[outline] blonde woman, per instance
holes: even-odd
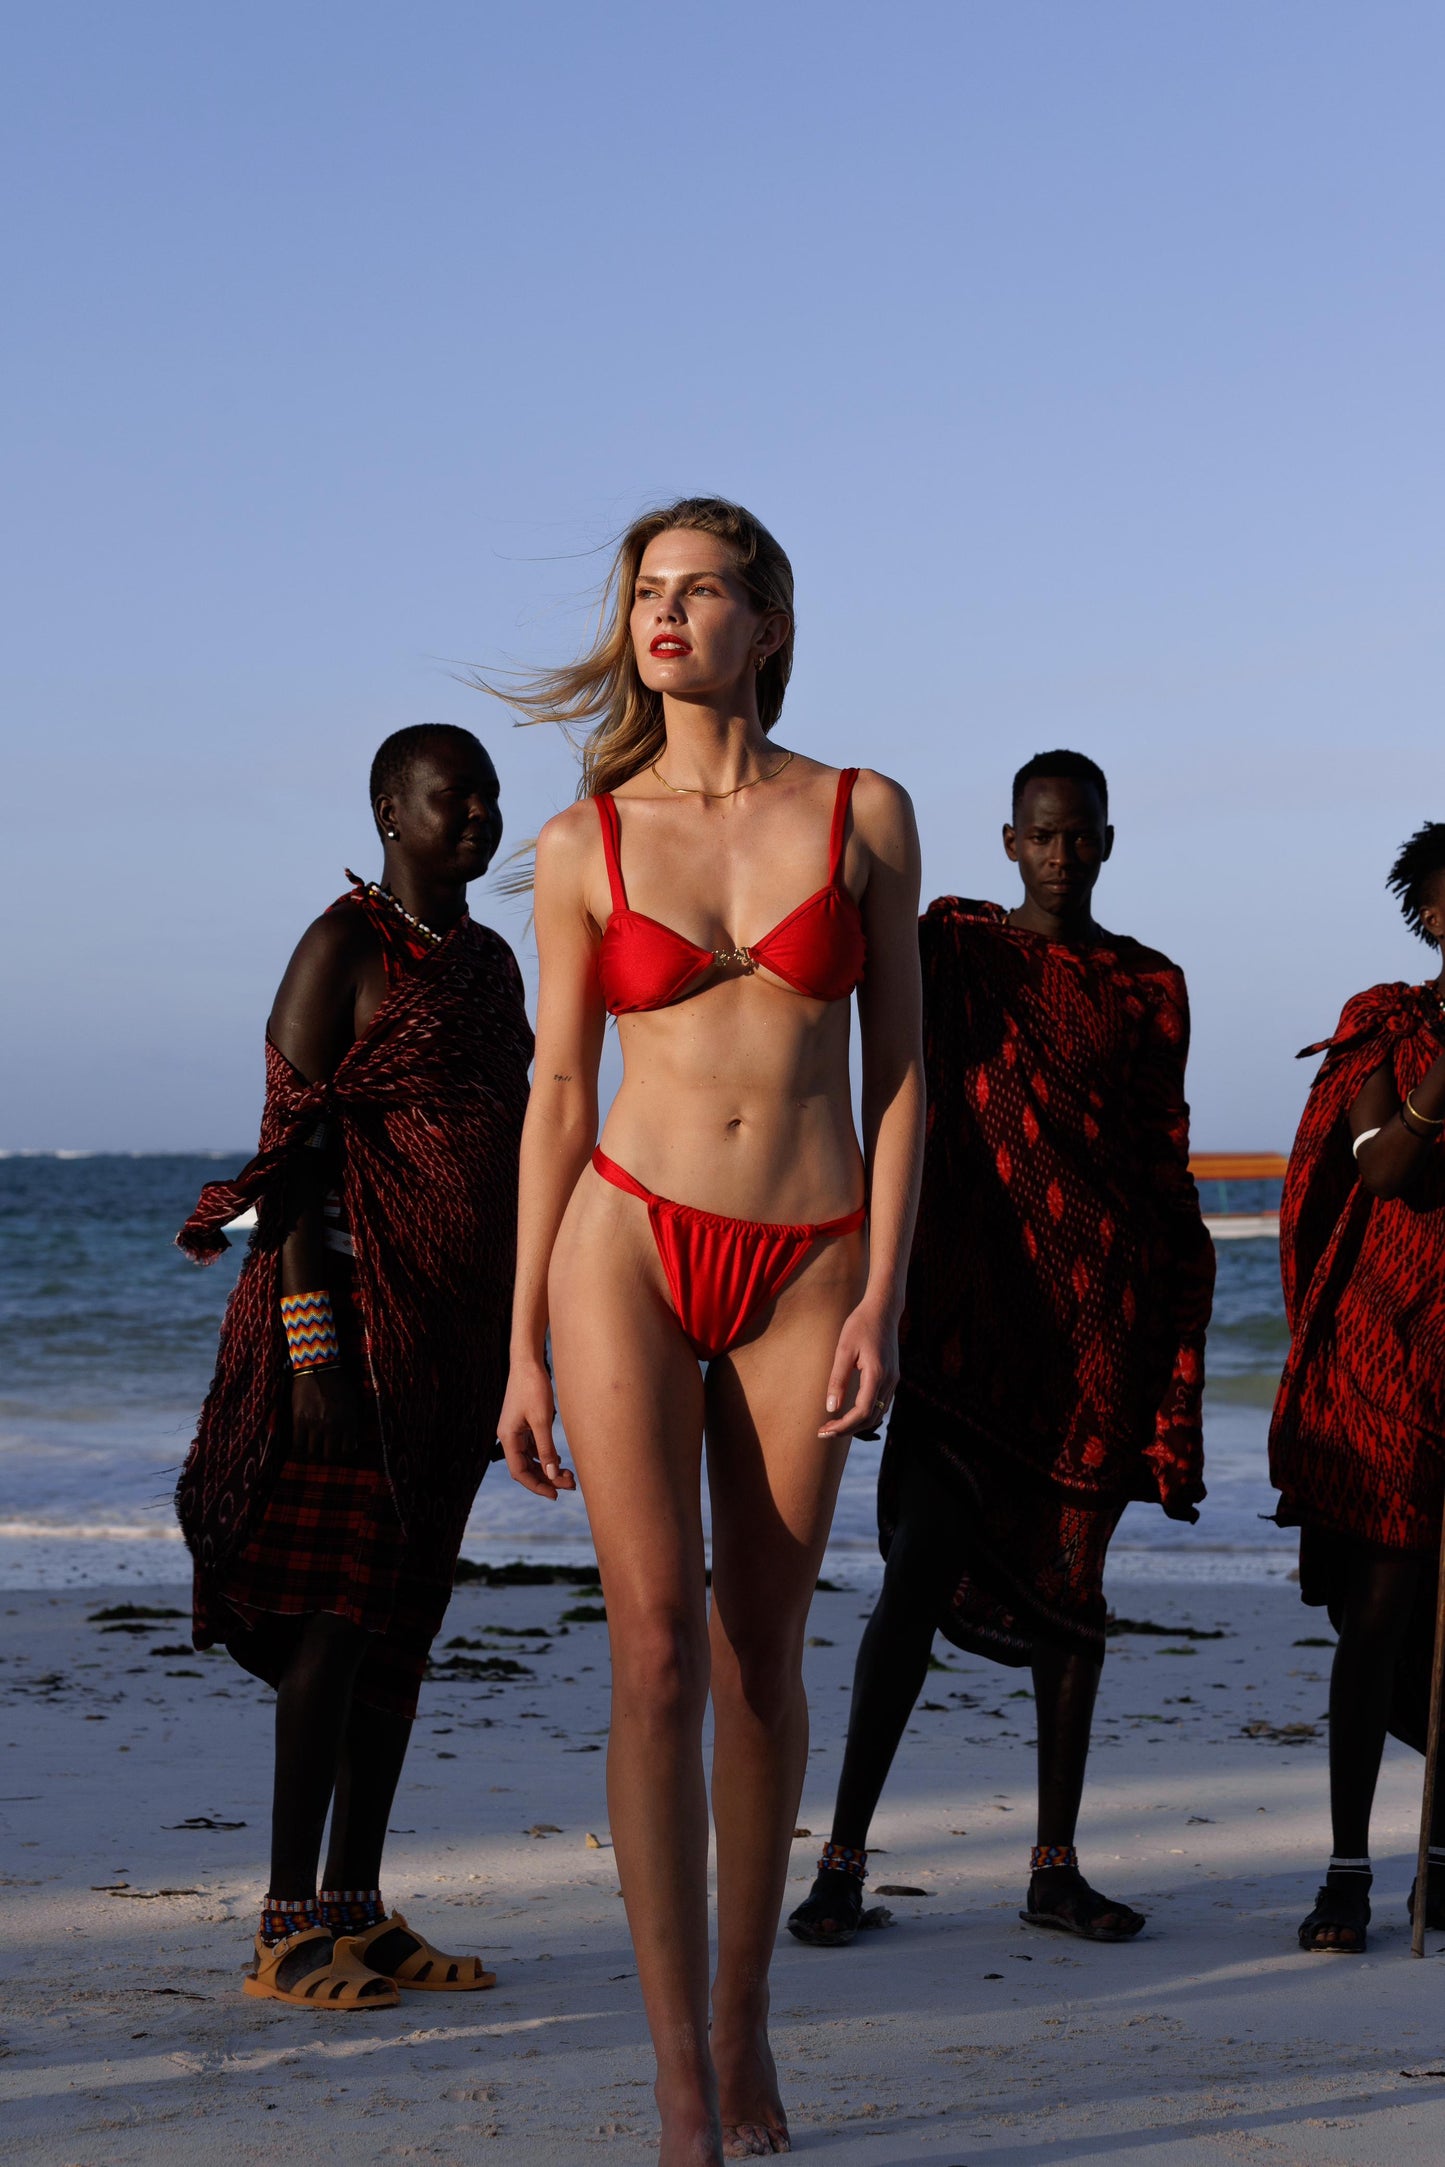
[[[851,1436],[878,1423],[897,1381],[897,1328],[916,1200],[922,1116],[917,930],[918,848],[908,796],[881,775],[825,767],[772,741],[793,658],[792,570],[776,540],[740,506],[700,498],[641,517],[621,539],[596,650],[509,697],[532,719],[589,724],[579,802],[546,825],[536,847],[535,912],[541,971],[535,1082],[522,1144],[519,1249],[510,1379],[499,1430],[513,1477],[546,1498],[573,1484],[559,1457],[544,1343],[550,1323],[558,1403],[590,1517],[607,1605],[614,1676],[607,1789],[613,1839],[656,2057],[662,2167],[701,2167],[790,2148],[767,2032],[769,1970],[808,1747],[801,1660],[806,1617]],[[708,1804],[701,1731],[710,1690],[715,1723],[711,1800],[717,1841],[718,1948],[709,1989]],[[617,1017],[625,1075],[596,1151],[599,1057],[609,1011]],[[853,1128],[848,1058],[850,998],[856,991],[863,1039],[863,1152]],[[705,1584],[700,1474],[704,1437],[712,1515],[712,1604]]]

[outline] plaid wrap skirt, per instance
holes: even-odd
[[[954,1646],[1016,1668],[1029,1664],[1039,1643],[1102,1659],[1107,1615],[1103,1584],[1108,1547],[1125,1508],[1125,1500],[1076,1501],[1033,1473],[964,1449],[955,1436],[913,1419],[913,1407],[899,1404],[885,1446],[879,1481],[880,1547],[886,1559],[898,1530],[916,1516],[929,1528],[930,1547],[948,1568],[940,1573],[937,1628]]]
[[[422,1578],[409,1563],[405,1538],[384,1466],[378,1404],[369,1384],[371,1374],[352,1266],[337,1254],[328,1259],[331,1294],[344,1366],[357,1386],[357,1455],[344,1465],[286,1456],[263,1510],[242,1546],[212,1575],[196,1576],[194,1635],[198,1648],[221,1642],[244,1669],[276,1686],[290,1656],[298,1621],[322,1612],[342,1617],[371,1636],[352,1689],[355,1701],[410,1719],[416,1712],[419,1688],[451,1595],[451,1582]]]

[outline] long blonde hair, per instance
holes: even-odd
[[[580,799],[611,790],[645,770],[665,749],[662,695],[642,684],[629,627],[635,587],[644,551],[657,536],[674,529],[700,532],[726,542],[735,554],[739,576],[759,609],[787,614],[788,628],[783,642],[765,661],[757,676],[757,700],[762,729],[769,732],[781,713],[794,655],[793,574],[788,557],[771,533],[747,509],[721,498],[684,498],[635,518],[620,538],[600,600],[596,636],[590,650],[572,664],[521,675],[520,682],[504,687],[477,675],[471,681],[519,711],[525,723],[557,723],[571,732],[585,730],[577,795]]]

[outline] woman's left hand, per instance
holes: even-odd
[[[819,1439],[832,1439],[876,1431],[887,1411],[899,1378],[898,1332],[896,1318],[864,1300],[845,1321],[839,1338],[827,1390],[826,1407],[828,1418],[818,1432]]]

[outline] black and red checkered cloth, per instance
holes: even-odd
[[[195,1639],[204,1647],[268,1618],[334,1610],[377,1634],[357,1686],[359,1698],[409,1715],[431,1641],[442,1619],[468,1514],[492,1451],[505,1383],[515,1244],[517,1162],[532,1046],[517,965],[504,940],[466,917],[434,948],[359,886],[332,909],[365,909],[387,949],[389,990],[371,1025],[325,1082],[307,1084],[268,1040],[266,1101],[258,1154],[232,1182],[208,1184],[177,1242],[195,1261],[208,1262],[228,1245],[222,1227],[253,1204],[259,1221],[223,1323],[217,1370],[177,1490],[177,1509],[195,1564]],[[344,1358],[360,1397],[362,1452],[357,1466],[295,1461],[288,1450],[291,1375],[279,1311],[281,1249],[287,1231],[286,1172],[320,1120],[326,1121],[355,1262],[333,1254],[328,1265]]]
[[[352,1687],[357,1702],[408,1718],[414,1716],[428,1657],[451,1596],[452,1569],[419,1565],[409,1549],[386,1475],[378,1398],[369,1386],[370,1361],[352,1261],[332,1254],[326,1263],[343,1364],[355,1391],[357,1424],[354,1457],[343,1465],[286,1456],[244,1541],[213,1572],[195,1574],[192,1617],[198,1646],[222,1642],[239,1663],[275,1686],[292,1649],[288,1634],[276,1624],[327,1611],[359,1626],[371,1635]]]

